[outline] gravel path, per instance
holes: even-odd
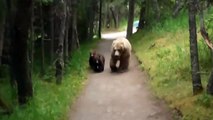
[[[110,40],[102,40],[98,45],[97,51],[105,56],[106,61],[105,62],[105,68],[104,72],[100,73],[96,73],[90,72],[87,83],[84,89],[79,97],[76,101],[71,107],[69,116],[69,120],[172,120],[172,114],[171,110],[167,107],[165,103],[155,98],[150,91],[146,83],[148,79],[147,75],[139,69],[139,64],[134,55],[131,56],[130,63],[129,71],[122,73],[111,73],[109,66],[110,53],[110,49],[112,41]]]

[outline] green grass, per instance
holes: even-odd
[[[201,94],[193,97],[192,91],[191,68],[189,48],[189,41],[188,20],[187,16],[183,13],[181,16],[175,19],[169,18],[162,23],[158,23],[154,24],[152,28],[147,28],[139,32],[132,36],[131,41],[136,55],[141,62],[142,60],[141,68],[147,71],[150,77],[149,84],[153,90],[156,96],[163,99],[168,103],[171,108],[175,108],[180,109],[184,116],[183,117],[184,120],[213,120],[213,114],[212,110],[213,104],[213,98],[205,93],[205,91]],[[212,64],[210,62],[211,58],[211,54],[198,32],[199,59],[200,61],[201,75],[202,79],[203,87],[206,88],[207,81],[209,76]]]
[[[82,89],[85,83],[87,78],[88,64],[89,50],[94,47],[96,42],[98,41],[94,41],[93,44],[85,43],[81,45],[80,49],[75,51],[72,55],[72,59],[70,61],[67,66],[65,75],[61,85],[56,85],[54,77],[50,77],[54,75],[55,74],[50,74],[45,77],[47,79],[53,78],[52,79],[54,80],[49,80],[48,82],[42,78],[39,77],[39,75],[34,74],[33,79],[33,83],[34,95],[32,100],[26,106],[20,107],[17,105],[17,101],[12,104],[17,107],[13,108],[13,112],[10,116],[4,115],[0,115],[0,119],[3,120],[65,120],[68,118],[68,114],[70,107]],[[4,84],[4,87],[1,86],[1,93],[5,94],[1,96],[11,96],[11,88],[7,85]],[[11,98],[7,97],[6,99],[10,99],[11,102]],[[54,69],[51,70],[54,71]]]

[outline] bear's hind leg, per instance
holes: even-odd
[[[119,72],[124,72],[128,70],[129,64],[129,59],[122,59],[124,60],[120,60]]]

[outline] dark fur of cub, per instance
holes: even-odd
[[[91,68],[91,70],[92,68],[94,72],[100,72],[104,71],[105,60],[104,56],[100,54],[95,51],[91,52],[90,51],[89,64]]]

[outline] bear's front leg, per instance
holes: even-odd
[[[116,72],[118,69],[116,66],[117,60],[111,58],[110,61],[110,67],[112,72]]]

